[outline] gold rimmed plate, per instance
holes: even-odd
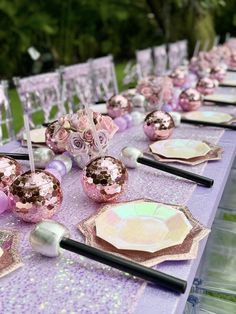
[[[236,87],[236,80],[234,79],[232,79],[228,78],[227,80],[227,77],[224,81],[219,84],[220,86],[229,87]]]
[[[210,152],[211,148],[210,147],[207,143],[201,141],[188,139],[169,139],[171,140],[166,140],[158,141],[150,145],[149,147],[152,153],[163,156],[169,158],[188,159],[203,156]]]
[[[18,232],[14,230],[0,229],[0,278],[4,276],[17,269],[23,265],[20,255],[18,251],[19,241],[19,234]]]
[[[220,146],[204,141],[210,148],[211,149],[206,155],[187,159],[175,158],[170,158],[162,156],[152,152],[149,148],[147,151],[144,151],[144,155],[146,155],[150,156],[158,161],[160,161],[166,163],[178,163],[193,166],[200,164],[207,161],[213,161],[220,160],[222,157],[223,150]]]
[[[189,233],[181,244],[172,246],[164,249],[159,250],[153,253],[144,251],[126,250],[119,249],[96,235],[96,227],[95,220],[103,213],[108,210],[117,206],[130,204],[133,208],[134,204],[144,203],[145,204],[149,202],[159,204],[154,201],[146,199],[140,199],[116,204],[109,204],[101,207],[100,210],[89,217],[80,222],[77,226],[85,237],[85,242],[89,245],[128,259],[149,267],[165,261],[172,261],[194,259],[197,255],[199,241],[205,237],[209,233],[209,229],[205,227],[193,217],[191,213],[187,207],[178,205],[162,204],[177,209],[183,213],[190,223],[192,227]]]
[[[234,95],[224,94],[218,93],[214,93],[216,94],[209,95],[204,97],[204,101],[206,101],[218,103],[230,104],[235,105],[236,103],[236,96]]]
[[[142,202],[138,203],[129,203],[112,207],[103,213],[95,220],[96,230],[96,235],[119,249],[126,250],[132,250],[148,252],[152,253],[165,248],[182,243],[192,228],[191,225],[183,213],[177,209],[166,205],[153,202]]]
[[[227,113],[215,111],[193,111],[184,114],[184,118],[188,119],[189,120],[194,120],[207,122],[220,123],[231,123],[235,118],[231,115]]]

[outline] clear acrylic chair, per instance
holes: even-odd
[[[133,64],[131,61],[127,63],[124,69],[124,73],[123,84],[125,86],[130,85],[135,86],[137,83],[138,79],[138,75],[137,64]]]
[[[188,59],[188,41],[186,40],[182,40],[177,42],[179,47],[179,53],[180,63],[182,63],[186,60]]]
[[[50,73],[37,75],[24,78],[14,78],[14,82],[16,86],[24,111],[28,113],[29,118],[30,126],[33,127],[43,122],[50,122],[54,120],[60,116],[66,113],[64,102],[62,96],[61,81],[61,77],[59,72],[52,72]],[[38,115],[41,111],[42,121],[39,121]]]
[[[171,71],[178,67],[181,63],[180,52],[179,42],[174,42],[176,43],[170,43],[168,46],[168,58],[169,70],[171,70]]]
[[[236,303],[214,296],[202,293],[190,293],[184,312],[184,314],[207,314],[205,313],[214,314],[231,314],[236,313]]]
[[[153,64],[152,53],[152,49],[150,48],[146,48],[148,49],[140,50],[136,51],[136,59],[138,70],[138,75],[139,79],[141,79],[145,77],[153,74],[153,68],[154,68]]]
[[[1,145],[15,138],[14,130],[13,125],[13,118],[11,110],[9,97],[8,94],[8,83],[5,79],[0,82],[0,145]]]
[[[97,102],[106,101],[112,96],[116,94],[118,94],[118,86],[116,76],[114,63],[112,54],[104,57],[93,59],[89,62],[91,66],[91,71],[94,93],[94,102]]]
[[[77,111],[84,103],[86,101],[89,103],[91,103],[95,97],[93,86],[92,74],[91,65],[89,62],[68,66],[61,69],[62,76],[63,92],[63,97],[67,103],[69,108],[69,112]]]
[[[154,62],[155,68],[154,73],[155,71],[155,75],[160,76],[158,75],[163,75],[166,73],[167,67],[168,58],[166,49],[166,45],[159,45],[161,46],[154,47],[153,50]]]
[[[204,252],[200,267],[198,276],[194,281],[194,286],[197,291],[205,291],[236,296],[236,275],[235,271],[236,267],[236,224],[235,222],[220,220],[222,219],[216,219],[213,225],[212,230],[209,237],[207,245]]]

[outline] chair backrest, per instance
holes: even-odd
[[[153,74],[153,66],[152,53],[152,49],[150,48],[146,48],[148,49],[140,50],[136,51],[136,60],[137,62],[139,79],[141,79],[145,77]]]
[[[22,79],[18,78],[14,78],[14,82],[16,86],[21,102],[23,106],[23,110],[28,113],[30,124],[33,128],[38,124],[34,122],[34,113],[39,112],[43,112],[44,122],[49,122],[55,120],[57,117],[66,113],[61,91],[61,77],[59,72],[51,72],[53,73],[42,74],[28,77]],[[56,112],[51,113],[53,108]]]
[[[131,85],[136,85],[139,78],[138,74],[137,65],[138,64],[133,64],[131,61],[127,63],[124,69],[124,72],[123,85],[127,86],[128,85],[133,84]]]
[[[69,111],[75,111],[79,109],[81,105],[82,105],[86,102],[88,103],[92,103],[94,99],[93,83],[92,76],[91,66],[90,62],[83,63],[69,66],[63,68],[62,71],[63,97],[69,105]]]
[[[165,73],[167,69],[168,55],[167,57],[166,45],[161,45],[153,48],[153,52],[155,69],[155,75],[161,75],[165,74]]]
[[[181,64],[184,60],[188,59],[188,41],[186,40],[182,40],[177,42],[179,47],[179,56]]]
[[[9,98],[8,93],[8,82],[4,80],[0,82],[0,145],[1,145],[10,140],[15,138],[14,130],[13,125],[13,119],[11,111]]]
[[[112,55],[110,55],[103,57],[94,59],[90,61],[92,77],[94,90],[95,99],[94,100],[95,102],[100,101],[107,100],[112,96],[116,94],[118,94],[118,86],[116,77],[114,64]]]
[[[173,70],[181,64],[180,54],[179,43],[180,42],[176,42],[168,45],[168,57],[169,69],[172,70]]]

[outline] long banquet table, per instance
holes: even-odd
[[[60,257],[56,259],[51,259],[40,256],[33,252],[28,243],[28,235],[33,226],[17,219],[9,212],[2,214],[0,221],[0,227],[18,229],[21,234],[20,250],[24,264],[21,268],[0,279],[0,313],[4,314],[19,313],[43,313],[47,314],[62,313],[122,313],[149,314],[156,313],[161,314],[182,313],[207,240],[201,241],[197,258],[189,261],[165,262],[154,267],[164,272],[187,280],[188,286],[185,294],[180,295],[164,290],[108,267],[79,256],[66,252]],[[146,198],[168,203],[187,205],[194,216],[204,225],[211,228],[217,208],[227,180],[236,152],[236,132],[214,128],[195,127],[188,125],[184,125],[174,131],[173,138],[187,138],[207,140],[223,147],[224,151],[222,160],[210,162],[194,167],[180,166],[210,177],[215,180],[214,186],[210,189],[198,186],[186,180],[142,166],[138,169],[129,171],[129,184],[126,192],[120,200],[128,200]],[[72,238],[83,241],[85,240],[76,227],[77,223],[90,215],[101,206],[88,199],[83,193],[79,179],[80,171],[73,169],[71,173],[63,178],[63,186],[64,198],[61,210],[53,218],[63,223],[70,229]],[[130,145],[142,149],[147,148],[148,142],[140,126],[136,126],[114,136],[109,153],[117,157],[122,146]],[[19,151],[19,145],[16,141],[1,147],[1,151]],[[228,112],[235,112],[235,107],[227,107]],[[214,107],[214,110],[224,111],[223,107]]]

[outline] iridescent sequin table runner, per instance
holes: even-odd
[[[10,212],[5,212],[0,219],[0,227],[18,229],[22,234],[21,250],[24,266],[20,269],[1,279],[0,284],[0,313],[4,314],[19,313],[43,313],[47,314],[62,313],[130,313],[137,312],[136,304],[140,299],[145,289],[145,283],[111,268],[65,251],[60,258],[54,259],[46,258],[33,253],[28,244],[28,238],[32,225],[17,220]],[[121,200],[130,200],[144,197],[162,202],[177,204],[186,204],[191,197],[196,185],[188,181],[141,165],[139,170],[129,170],[129,185],[127,191]],[[99,206],[85,196],[82,190],[80,182],[80,171],[74,169],[71,173],[63,178],[63,186],[64,198],[61,211],[53,218],[63,223],[71,230],[72,238],[83,241],[82,235],[76,230],[76,224],[93,213]],[[117,156],[123,146],[134,146],[142,150],[146,149],[149,143],[144,134],[141,126],[131,128],[124,132],[116,135],[111,145],[110,154]],[[205,140],[216,144],[225,131],[215,128],[209,128],[193,127],[189,125],[183,126],[175,130],[173,138],[187,138]],[[202,173],[205,164],[193,167],[180,166],[198,173]],[[187,261],[177,263],[168,263],[169,267],[173,266],[185,269],[188,265]],[[214,110],[233,112],[234,108],[230,107],[224,108],[214,107]],[[206,106],[203,110],[210,110]],[[163,269],[161,264],[158,268]],[[165,311],[158,311],[159,314]],[[163,263],[164,268],[167,263]]]

